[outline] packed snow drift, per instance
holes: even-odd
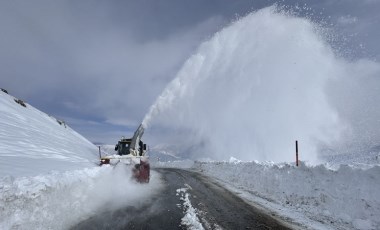
[[[302,163],[299,167],[288,164],[275,164],[252,162],[240,162],[233,159],[229,162],[198,162],[193,167],[205,174],[218,179],[227,186],[232,186],[240,189],[246,199],[258,203],[263,207],[269,207],[279,215],[290,217],[293,221],[303,223],[305,228],[314,229],[329,228],[336,229],[378,229],[380,225],[379,217],[380,213],[380,165],[369,169],[360,169],[342,165],[338,170],[329,169],[322,165],[309,167]]]

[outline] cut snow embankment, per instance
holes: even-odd
[[[348,166],[342,166],[337,170],[328,169],[322,165],[313,167],[302,164],[298,167],[287,164],[278,165],[274,164],[263,164],[252,162],[196,162],[193,167],[204,174],[217,179],[230,189],[236,192],[245,199],[269,209],[273,212],[302,224],[304,228],[315,229],[380,229],[380,166],[375,166],[369,169],[359,169]]]
[[[0,229],[68,229],[81,221],[85,220],[93,215],[106,211],[113,210],[127,206],[138,206],[148,202],[151,197],[157,192],[159,192],[162,185],[159,175],[154,172],[151,173],[151,180],[149,184],[141,184],[131,179],[132,175],[131,169],[122,165],[115,168],[106,166],[89,169],[69,171],[62,173],[51,173],[43,176],[27,177],[21,177],[14,179],[11,177],[3,177],[0,181]]]
[[[194,161],[192,160],[187,160],[169,161],[156,161],[153,159],[151,159],[150,164],[152,168],[177,168],[188,169],[194,166]]]
[[[86,167],[93,167],[95,162],[98,158],[98,151],[96,147],[86,139],[73,130],[63,122],[40,111],[25,102],[25,107],[15,102],[15,97],[0,91],[0,156],[2,160],[0,162],[0,178],[3,176],[34,176],[40,174],[44,174],[54,170],[62,171],[80,169]]]

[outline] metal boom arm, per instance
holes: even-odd
[[[132,138],[131,144],[131,148],[135,150],[138,149],[139,145],[139,141],[140,141],[142,136],[144,133],[144,128],[142,124],[140,124],[138,128],[135,132],[133,137]]]

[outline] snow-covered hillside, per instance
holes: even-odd
[[[47,173],[52,170],[61,171],[80,169],[84,167],[91,167],[98,158],[98,151],[96,147],[86,139],[73,130],[65,123],[38,110],[25,102],[25,107],[17,103],[14,97],[6,93],[1,91],[0,96],[0,155],[2,159],[0,162],[0,176],[31,176],[43,173]]]
[[[131,180],[131,171],[121,167],[114,168],[105,166],[99,168],[96,164],[98,160],[98,148],[73,130],[69,126],[25,103],[25,107],[15,102],[15,97],[0,91],[0,155],[1,159],[0,164],[0,229],[68,229],[79,222],[88,218],[96,213],[117,208],[128,205],[137,205],[160,189],[160,180],[158,175],[153,172],[151,176],[151,183],[144,185],[139,184]]]

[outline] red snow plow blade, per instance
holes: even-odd
[[[138,182],[143,183],[149,183],[150,175],[150,166],[149,162],[141,161],[141,163],[140,164],[136,164],[134,170],[133,168],[133,173],[134,177]]]
[[[137,156],[125,155],[121,156],[117,155],[112,155],[110,156],[106,156],[101,158],[100,162],[100,166],[104,165],[105,164],[113,165],[114,166],[120,163],[131,167],[133,178],[137,181],[141,183],[149,183],[150,177],[150,166],[148,157],[142,156]]]

